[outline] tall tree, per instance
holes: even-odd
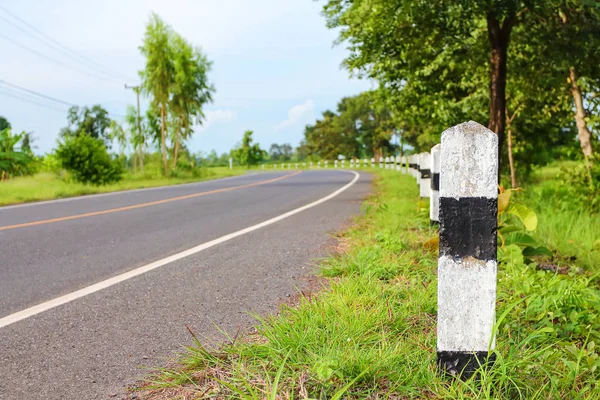
[[[0,180],[4,180],[14,174],[21,174],[29,172],[29,166],[33,159],[32,155],[25,148],[24,150],[22,141],[26,135],[25,131],[19,134],[13,134],[10,127],[6,127],[0,131]]]
[[[127,137],[125,132],[122,126],[118,122],[113,120],[110,125],[108,135],[111,141],[116,141],[119,145],[119,155],[121,159],[123,158],[127,147]]]
[[[166,114],[172,88],[175,83],[175,74],[174,57],[170,43],[170,39],[172,32],[170,27],[162,21],[158,15],[153,13],[147,26],[142,46],[139,47],[142,54],[146,59],[146,64],[144,70],[140,71],[139,74],[142,81],[142,89],[144,93],[151,96],[151,100],[156,109],[160,110],[161,132],[161,148],[164,170],[164,174],[168,175],[166,133]]]
[[[181,141],[189,138],[193,132],[193,125],[202,122],[204,115],[202,107],[212,101],[212,94],[216,89],[209,83],[207,75],[212,65],[200,49],[195,48],[178,34],[173,34],[171,43],[174,60],[175,79],[172,98],[170,104],[175,121],[174,138],[173,137],[174,147],[173,167],[176,166]]]
[[[345,64],[360,75],[376,79],[392,93],[402,93],[401,97],[411,96],[416,100],[418,121],[423,123],[428,114],[442,121],[474,110],[475,116],[479,116],[477,102],[480,97],[482,78],[487,75],[488,127],[498,134],[501,155],[505,138],[506,116],[506,91],[510,45],[513,33],[518,26],[522,32],[530,28],[534,20],[544,20],[559,0],[528,1],[516,0],[456,0],[432,3],[407,0],[329,0],[323,9],[330,28],[341,28],[339,42],[346,41],[351,53]],[[400,129],[419,129],[414,118],[405,114],[407,124]],[[488,70],[487,74],[482,74],[482,67]],[[587,3],[590,9],[592,2],[580,0]]]

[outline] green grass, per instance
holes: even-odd
[[[526,265],[520,253],[501,251],[498,290],[497,362],[491,370],[481,372],[478,380],[463,382],[440,377],[435,366],[437,266],[437,254],[423,245],[437,233],[429,228],[427,204],[420,202],[416,185],[411,178],[392,171],[375,171],[380,177],[377,183],[377,194],[364,205],[365,214],[341,238],[343,252],[322,261],[322,275],[330,279],[330,288],[301,297],[297,307],[282,306],[280,314],[259,319],[258,333],[222,346],[211,346],[194,337],[194,342],[179,359],[179,366],[157,372],[143,387],[142,398],[242,398],[255,399],[272,398],[367,399],[384,398],[395,399],[424,398],[447,399],[597,399],[600,362],[595,344],[600,340],[600,296],[597,279],[584,274],[558,275],[537,270],[534,265]]]
[[[20,177],[0,182],[0,206],[35,201],[46,200],[92,194],[179,184],[220,178],[244,174],[248,171],[240,167],[231,170],[227,167],[197,169],[197,174],[182,174],[176,177],[166,178],[155,172],[139,173],[126,173],[121,181],[113,184],[98,186],[74,182],[67,176],[62,178],[53,173],[40,173],[30,177]]]
[[[593,272],[600,272],[600,214],[591,213],[568,194],[567,189],[559,176],[561,169],[572,167],[577,163],[574,162],[560,162],[538,169],[532,177],[532,182],[524,186],[524,193],[518,197],[537,213],[539,220],[536,236],[544,242],[550,248],[562,256],[561,262],[569,266],[578,266]]]

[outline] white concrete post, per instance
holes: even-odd
[[[379,160],[379,168],[382,168],[383,158],[384,157],[380,157]]]
[[[321,168],[321,161],[318,161],[317,166],[317,168]]]
[[[229,163],[229,169],[232,170],[232,163],[233,161],[231,157],[228,159]]]
[[[374,167],[375,159],[373,158],[371,158],[371,167]]]
[[[389,160],[390,162],[389,156],[386,156],[384,160],[385,162],[385,169],[388,169],[389,167]]]
[[[439,196],[440,174],[440,151],[441,145],[437,143],[431,150],[431,157],[432,163],[431,184],[430,207],[430,226],[439,225]]]
[[[311,161],[309,164],[309,168],[312,169],[313,168],[313,164]]]
[[[351,159],[350,162],[350,168],[354,168],[354,159]]]
[[[302,164],[303,169],[304,168],[306,167],[306,163],[304,161]]]
[[[298,169],[298,165],[300,164],[296,163],[295,164],[295,169]]]
[[[325,160],[324,165],[325,168],[328,168],[328,160]]]
[[[277,164],[273,164],[273,169],[276,170],[277,168]]]
[[[261,169],[264,170],[265,169],[265,165],[263,163]]]
[[[440,184],[438,286],[437,341],[437,363],[442,372],[465,379],[469,378],[480,365],[488,365],[493,362],[495,341],[493,330],[495,317],[497,262],[498,160],[498,136],[480,124],[471,121],[451,128],[441,133]]]
[[[345,159],[342,159],[341,162],[341,167],[344,168],[345,166]]]
[[[368,167],[368,159],[364,158],[366,159],[363,159],[363,165],[365,168]]]
[[[334,160],[334,168],[337,168],[338,166],[338,160]]]
[[[430,197],[431,183],[431,155],[428,153],[419,153],[419,163],[420,167],[419,172],[420,197],[425,198]]]

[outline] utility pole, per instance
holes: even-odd
[[[140,109],[140,93],[141,87],[140,85],[132,86],[125,84],[125,89],[132,89],[136,93],[137,103],[137,120],[138,134],[141,139],[142,136],[141,122]],[[141,143],[140,147],[139,152],[138,158],[139,156],[140,167],[143,172],[144,167],[143,160],[143,146]]]

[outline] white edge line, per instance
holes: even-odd
[[[83,195],[63,198],[51,200],[33,201],[21,204],[17,204],[2,206],[0,206],[0,211],[12,209],[30,207],[34,206],[82,200],[118,195],[149,191],[158,191],[178,187],[184,187],[214,182],[219,182],[237,178],[258,175],[258,173],[251,172],[251,173],[220,178],[179,184],[150,187],[137,189],[128,189],[111,192]]]
[[[346,171],[352,173],[356,176],[349,183],[325,197],[313,202],[252,226],[243,229],[223,236],[181,252],[145,265],[76,291],[56,298],[7,316],[0,318],[0,329],[15,323],[86,296],[110,287],[122,282],[141,275],[176,261],[190,256],[227,241],[275,223],[325,202],[335,197],[349,188],[360,178],[360,174],[354,171]]]

